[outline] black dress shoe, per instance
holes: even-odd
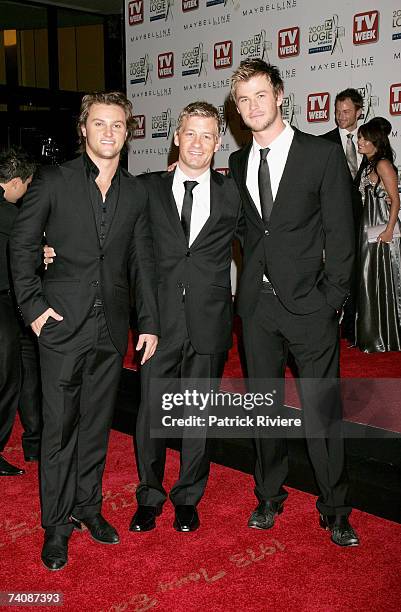
[[[276,515],[281,514],[283,510],[284,506],[283,502],[265,501],[261,501],[255,510],[251,515],[248,522],[248,527],[258,529],[269,529],[273,527],[275,520]]]
[[[129,527],[129,531],[138,532],[144,532],[152,530],[156,527],[156,517],[161,514],[161,509],[155,506],[138,505],[137,511],[135,513],[132,519]]]
[[[25,470],[16,467],[11,464],[1,455],[0,456],[0,476],[12,476],[21,475],[25,473]]]
[[[99,513],[93,516],[80,519],[71,516],[70,519],[76,529],[82,530],[82,524],[86,526],[94,540],[103,544],[118,544],[120,540],[117,532],[113,526],[109,524],[103,516]]]
[[[185,532],[190,532],[194,531],[198,529],[200,525],[198,514],[195,506],[191,505],[176,505],[175,508],[175,520],[173,526],[176,531]]]
[[[345,547],[358,546],[360,542],[356,533],[350,524],[347,515],[324,515],[320,514],[320,526],[326,530],[331,531],[331,538],[332,542],[340,546]]]
[[[44,544],[42,549],[41,558],[43,563],[49,570],[54,571],[60,570],[68,563],[68,547],[69,537],[67,536],[57,534],[51,535],[45,534]]]

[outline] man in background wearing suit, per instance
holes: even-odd
[[[352,180],[352,188],[351,192],[356,244],[358,244],[362,204],[361,196],[359,189],[361,174],[364,166],[363,157],[358,151],[357,142],[358,123],[363,111],[363,98],[357,90],[352,88],[347,88],[336,95],[335,102],[335,112],[336,128],[322,135],[322,137],[337,143],[341,145],[345,156]],[[355,341],[355,299],[356,283],[353,275],[349,297],[344,307],[344,316],[342,322],[343,333],[352,346]]]
[[[195,102],[184,108],[179,117],[174,141],[179,150],[179,159],[174,171],[145,174],[142,178],[149,194],[149,206],[158,275],[158,293],[161,329],[160,343],[154,357],[141,369],[142,398],[136,428],[136,454],[140,483],[137,489],[138,508],[131,522],[130,530],[138,532],[153,530],[167,496],[163,483],[166,448],[166,439],[151,437],[151,423],[153,411],[161,411],[160,396],[154,390],[155,380],[186,378],[209,380],[222,377],[226,354],[232,343],[232,301],[230,277],[231,247],[239,222],[241,210],[239,194],[234,181],[210,169],[213,156],[220,146],[220,118],[216,108],[205,102]],[[195,531],[199,526],[197,506],[205,490],[210,466],[206,437],[190,439],[183,432],[180,474],[169,494],[175,508],[174,528],[181,532]]]
[[[0,453],[2,453],[11,433],[18,406],[20,410],[21,420],[26,431],[23,435],[24,453],[27,459],[38,449],[40,433],[40,412],[36,404],[34,394],[25,393],[21,403],[22,348],[20,344],[23,340],[23,335],[12,295],[12,282],[9,267],[8,243],[18,212],[17,203],[25,194],[31,182],[36,165],[25,152],[17,149],[11,149],[0,154]],[[0,454],[0,476],[11,476],[24,474],[24,470],[12,465]],[[35,392],[35,385],[31,385],[31,390]]]
[[[321,526],[330,530],[332,541],[341,546],[356,546],[359,540],[348,519],[351,509],[346,503],[347,484],[344,477],[344,447],[341,435],[341,404],[339,388],[339,334],[338,315],[348,295],[353,261],[354,235],[350,196],[350,179],[343,154],[338,145],[294,129],[281,118],[284,85],[278,69],[258,59],[243,61],[232,77],[231,94],[243,121],[252,130],[253,142],[230,156],[230,168],[240,190],[246,222],[243,268],[238,299],[238,310],[243,322],[245,348],[251,391],[263,389],[264,379],[273,379],[278,388],[276,410],[280,411],[283,399],[283,383],[288,351],[294,356],[299,372],[307,444],[320,492],[317,502]],[[256,492],[259,503],[248,522],[250,528],[269,529],[282,509],[288,494],[283,487],[288,471],[288,458],[286,438],[266,439],[255,429],[256,463],[255,472]]]
[[[34,180],[18,216],[11,241],[11,264],[17,301],[27,324],[31,325],[39,340],[43,393],[43,427],[41,461],[41,487],[42,521],[45,532],[42,561],[49,570],[59,570],[67,563],[69,538],[74,527],[81,529],[82,522],[96,541],[106,544],[118,544],[118,533],[101,514],[102,482],[108,439],[123,358],[127,348],[129,313],[129,285],[134,285],[139,332],[138,351],[144,347],[143,364],[151,357],[156,347],[159,328],[153,248],[148,219],[147,196],[144,186],[119,166],[120,152],[133,133],[132,105],[121,92],[84,95],[78,125],[82,155],[59,167],[45,167]],[[43,232],[58,254],[42,281],[34,272]]]

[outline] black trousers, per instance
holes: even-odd
[[[260,391],[263,386],[263,378],[284,379],[288,350],[294,356],[298,370],[305,432],[308,450],[320,491],[316,507],[324,514],[349,514],[351,508],[346,504],[347,484],[344,474],[344,446],[341,428],[341,401],[339,379],[339,327],[336,312],[327,304],[320,311],[307,315],[295,315],[286,310],[272,291],[262,289],[254,315],[243,320],[244,341],[251,391]],[[259,500],[283,501],[288,495],[283,486],[288,474],[288,455],[286,438],[270,439],[260,437],[255,431],[256,462],[255,469],[255,494]],[[278,412],[283,400],[283,383],[277,399]]]
[[[1,292],[0,297],[0,452],[2,452],[9,438],[14,422],[18,405],[21,374],[19,335],[20,331],[12,299],[8,292]]]
[[[42,396],[41,389],[39,359],[39,352],[37,338],[30,328],[23,328],[21,324],[19,338],[21,362],[21,374],[22,376],[18,407],[19,414],[23,428],[22,441],[23,452],[25,457],[34,456],[39,456],[40,452],[40,444],[42,424],[41,411]]]
[[[102,500],[102,479],[113,412],[122,366],[122,358],[112,343],[104,314],[100,307],[92,310],[88,318],[67,350],[57,343],[57,326],[62,324],[51,319],[43,328],[39,339],[43,397],[43,425],[40,474],[41,483],[42,526],[52,533],[69,535],[73,529],[68,517],[72,514],[79,520],[100,512]]]
[[[141,369],[141,389],[142,397],[137,420],[135,445],[137,466],[140,483],[136,491],[138,504],[161,507],[166,500],[167,494],[163,486],[166,452],[166,439],[151,437],[151,419],[152,411],[161,410],[160,401],[160,388],[155,390],[154,379],[177,379],[181,378],[204,379],[206,386],[208,379],[220,379],[222,375],[227,353],[207,354],[197,354],[190,342],[186,325],[184,304],[177,316],[176,328],[170,339],[164,338],[161,347]],[[184,431],[182,435],[182,443],[180,455],[180,470],[178,478],[170,492],[170,498],[174,505],[197,505],[202,497],[206,486],[210,468],[207,435],[197,438],[187,438]],[[162,391],[176,392],[181,390],[167,384]]]

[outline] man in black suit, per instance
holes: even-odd
[[[21,367],[20,326],[12,295],[12,284],[9,271],[8,248],[9,239],[18,213],[17,202],[24,196],[31,181],[35,168],[35,164],[26,153],[17,149],[11,149],[0,154],[0,453],[4,449],[12,430],[20,398],[21,380]],[[26,397],[20,409],[21,419],[26,427],[26,436],[31,444],[35,442],[34,438],[39,435],[37,424],[39,419],[39,412],[33,403],[34,397]],[[0,472],[0,476],[10,476],[23,474],[24,470],[12,465],[0,454]]]
[[[245,124],[252,130],[253,142],[230,157],[230,168],[242,196],[246,224],[243,268],[238,299],[238,309],[243,321],[244,340],[251,390],[263,390],[264,379],[273,379],[278,388],[276,408],[279,412],[283,399],[283,381],[288,351],[294,356],[299,373],[308,448],[320,492],[317,503],[321,525],[330,530],[335,543],[342,546],[358,545],[358,538],[347,520],[351,510],[346,501],[347,486],[344,477],[344,451],[340,428],[341,404],[339,389],[339,336],[338,315],[348,295],[353,261],[353,227],[350,196],[350,179],[343,155],[338,145],[293,129],[282,118],[283,82],[277,68],[257,59],[243,61],[232,77],[232,97]],[[255,491],[259,504],[247,523],[251,528],[267,529],[273,526],[276,515],[282,511],[287,494],[283,487],[288,471],[287,445],[285,438],[265,439],[257,429],[255,435],[256,454]]]
[[[108,544],[119,543],[118,533],[101,515],[102,481],[109,433],[123,358],[127,347],[129,312],[129,285],[134,284],[139,334],[138,351],[144,347],[143,364],[151,357],[156,347],[159,328],[153,248],[148,219],[147,196],[144,186],[119,166],[120,152],[133,130],[132,105],[122,93],[113,92],[84,96],[78,125],[83,155],[59,167],[45,167],[34,181],[17,219],[11,241],[12,269],[17,300],[23,315],[39,338],[43,393],[43,427],[41,461],[41,487],[42,519],[45,535],[42,557],[45,566],[52,570],[61,569],[67,563],[69,538],[74,526],[80,529],[83,522],[96,541]],[[35,274],[36,257],[44,231],[58,255],[42,281]]]
[[[240,221],[241,208],[239,195],[234,181],[210,169],[213,155],[220,147],[220,118],[216,108],[205,102],[195,102],[187,106],[180,114],[174,140],[179,149],[178,163],[174,171],[146,174],[142,179],[149,193],[149,207],[158,273],[158,294],[161,323],[161,335],[158,348],[152,360],[142,368],[142,399],[137,422],[136,437],[137,463],[140,481],[137,491],[138,508],[130,525],[130,531],[148,531],[154,528],[167,495],[162,483],[165,463],[166,439],[151,437],[152,414],[161,410],[156,380],[185,378],[209,380],[221,378],[227,351],[232,343],[232,301],[230,277],[231,246]],[[204,492],[210,468],[206,436],[197,439],[186,437],[184,432],[182,441],[180,474],[169,495],[175,507],[174,529],[183,532],[193,531],[199,527],[197,506]]]
[[[362,210],[362,202],[359,187],[361,175],[364,165],[363,156],[358,152],[357,141],[358,123],[363,111],[363,98],[357,90],[352,88],[347,88],[336,95],[335,102],[335,118],[337,127],[321,136],[336,143],[340,144],[343,150],[352,179],[352,188],[351,192],[356,246],[358,245],[360,222]],[[342,322],[343,333],[352,346],[355,341],[355,300],[356,282],[353,276],[349,296],[344,307],[344,316]]]

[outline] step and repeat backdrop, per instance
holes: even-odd
[[[271,0],[129,0],[125,4],[127,93],[133,103],[137,126],[130,153],[129,168],[133,174],[166,168],[168,159],[174,159],[172,140],[178,114],[185,105],[196,100],[206,100],[216,105],[224,119],[221,148],[215,155],[215,168],[225,173],[229,155],[249,139],[249,132],[239,124],[239,117],[229,100],[230,77],[234,68],[245,58],[261,58],[279,67],[285,84],[283,115],[294,126],[309,133],[320,134],[334,128],[334,101],[336,93],[347,87],[357,88],[364,97],[364,122],[377,115],[388,117],[392,125],[391,143],[396,153],[401,187],[401,0]]]

